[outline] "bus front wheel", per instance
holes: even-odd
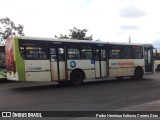
[[[142,79],[144,72],[142,68],[141,67],[137,67],[134,72],[134,76],[133,77],[135,80]]]
[[[75,71],[71,74],[70,81],[71,85],[78,86],[76,85],[81,85],[83,83],[84,77],[83,73],[81,71],[77,70]]]

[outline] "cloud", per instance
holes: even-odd
[[[146,15],[147,15],[147,13],[141,10],[133,4],[131,4],[125,8],[121,9],[119,13],[119,16],[122,18],[135,18],[142,17]]]
[[[121,28],[119,29],[124,30],[136,30],[140,28],[139,26],[133,25],[124,25],[119,27]]]
[[[89,29],[88,33],[93,35],[93,39],[100,39],[108,41],[128,41],[128,36],[132,36],[132,42],[135,37],[134,42],[138,42],[142,39],[149,42],[154,40],[156,36],[159,36],[160,26],[159,22],[160,20],[160,15],[158,12],[160,9],[159,5],[160,1],[158,0],[46,0],[39,0],[37,5],[37,1],[29,0],[16,0],[12,1],[8,0],[2,0],[0,10],[3,11],[0,16],[3,17],[8,17],[12,19],[16,23],[24,25],[24,31],[26,36],[52,37],[55,35],[64,34],[68,34],[70,28],[71,30],[74,26],[81,29]],[[13,6],[18,6],[13,9],[12,10]],[[8,9],[3,5],[7,4],[7,8]],[[157,32],[156,34],[153,33]]]
[[[65,4],[67,5],[76,7],[80,7],[88,5],[93,1],[91,0],[65,0]]]

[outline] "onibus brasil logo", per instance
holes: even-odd
[[[6,118],[13,117],[42,117],[42,114],[39,112],[2,112],[2,117],[6,117],[4,118],[8,117]]]

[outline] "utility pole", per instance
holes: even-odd
[[[129,35],[129,43],[131,43],[131,37]]]

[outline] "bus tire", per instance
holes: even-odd
[[[138,80],[138,79],[142,79],[142,78],[144,74],[144,72],[142,68],[141,67],[137,67],[134,72],[134,74],[133,79]]]
[[[82,84],[84,79],[84,75],[83,74],[80,70],[75,70],[77,71],[73,71],[71,74],[70,81],[71,85],[77,86]]]

